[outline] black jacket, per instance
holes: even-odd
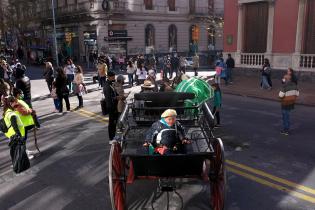
[[[43,75],[46,81],[49,82],[53,81],[54,79],[54,74],[53,76],[54,71],[53,73],[53,68],[48,68],[47,70],[46,68]]]
[[[235,68],[235,62],[233,58],[228,58],[226,61],[227,68]]]
[[[58,75],[56,78],[56,91],[57,95],[69,94],[69,89],[67,87],[67,81],[66,77],[62,77]]]
[[[30,79],[26,76],[22,75],[24,76],[16,78],[16,88],[21,90],[22,91],[24,96],[24,100],[31,99],[31,86]]]
[[[117,112],[117,106],[118,102],[117,97],[118,95],[113,86],[112,87],[113,82],[106,80],[106,82],[103,89],[104,94],[106,103],[106,107],[109,112]]]
[[[146,136],[146,141],[150,142],[155,148],[158,144],[157,140],[159,133],[163,130],[174,129],[175,131],[175,136],[173,131],[166,131],[166,132],[162,134],[162,139],[160,143],[161,144],[166,146],[170,148],[174,147],[176,144],[180,144],[182,140],[186,139],[186,135],[184,127],[177,121],[176,121],[175,125],[169,128],[160,121],[156,121],[158,122],[153,123],[150,129],[147,131]]]

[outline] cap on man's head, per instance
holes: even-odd
[[[116,75],[114,72],[110,71],[107,73],[108,78],[109,77],[111,77]]]
[[[164,111],[161,116],[163,118],[172,117],[176,117],[177,115],[177,114],[176,110],[172,109],[168,109]]]

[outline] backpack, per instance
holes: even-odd
[[[8,128],[6,124],[4,119],[3,117],[0,121],[0,131],[4,132],[2,133],[7,133],[9,129],[11,126],[9,127]]]

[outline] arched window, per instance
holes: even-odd
[[[191,52],[195,53],[198,52],[198,45],[200,34],[200,29],[198,25],[192,25],[190,28],[189,35],[190,33],[190,39],[189,43],[190,51]]]
[[[155,30],[153,25],[149,24],[148,24],[145,29],[145,46],[148,47],[153,47],[154,49],[155,41]]]
[[[170,25],[168,30],[169,34],[169,50],[172,51],[177,50],[177,29],[175,25],[173,24],[171,25]]]
[[[153,0],[144,0],[145,9],[148,10],[153,10]]]
[[[208,49],[210,50],[214,50],[215,48],[215,33],[216,35],[215,27],[212,25],[211,25],[207,28],[208,38]]]

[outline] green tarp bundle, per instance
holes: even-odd
[[[186,100],[185,105],[187,107],[195,106],[199,106],[206,101],[214,97],[214,91],[210,85],[205,81],[201,79],[194,77],[191,78],[183,81],[176,87],[175,91],[177,92],[194,93],[195,95],[195,99],[191,100]]]

